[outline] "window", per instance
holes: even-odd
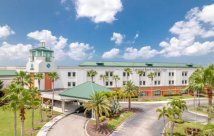
[[[107,87],[109,85],[107,81],[106,84]]]
[[[68,77],[71,77],[71,72],[68,72]]]
[[[182,80],[182,84],[187,84],[187,80]]]
[[[68,84],[68,87],[71,87],[71,82],[68,82],[67,86]]]
[[[72,85],[73,87],[77,85],[76,84],[75,82],[72,82]]]
[[[111,87],[113,84],[113,82],[112,81],[109,82],[110,84]]]
[[[126,75],[126,73],[124,71],[123,74],[124,78]]]
[[[141,85],[145,85],[145,81],[140,81],[139,84]]]
[[[127,76],[130,76],[129,72],[128,74],[127,72]]]
[[[127,84],[126,83],[126,81],[123,81],[123,85]]]
[[[147,93],[146,92],[142,92],[141,91],[140,96],[146,96]]]
[[[106,76],[109,76],[109,74],[110,73],[106,72]]]
[[[182,76],[187,76],[187,72],[185,71],[183,71],[182,74]]]
[[[156,85],[160,85],[160,80],[156,81],[154,81],[155,86]]]
[[[113,76],[113,72],[110,72],[110,76],[112,77]]]
[[[160,72],[159,73],[158,71],[157,76],[160,76]]]
[[[160,96],[161,92],[160,94],[160,91],[153,91],[153,96]]]
[[[72,72],[72,76],[75,77],[76,76],[76,72]]]
[[[174,85],[174,80],[169,80],[169,85]]]
[[[139,85],[142,85],[142,81],[139,81]]]
[[[146,72],[145,73],[144,71],[143,76],[146,76]]]
[[[147,84],[145,83],[147,82],[143,81],[143,85]]]
[[[174,72],[169,72],[169,76],[174,76]]]

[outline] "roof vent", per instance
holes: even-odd
[[[151,63],[146,63],[147,66],[152,67],[154,65]]]
[[[104,66],[104,63],[102,62],[97,62],[96,64],[99,66]]]
[[[193,64],[187,64],[188,67],[193,67]]]

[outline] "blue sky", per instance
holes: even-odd
[[[205,65],[214,62],[214,0],[131,0],[37,0],[21,0],[17,1],[7,0],[2,0],[0,6],[0,66],[26,65],[28,50],[39,46],[39,41],[46,41],[47,47],[53,49],[56,54],[56,62],[60,65],[76,65],[84,61],[91,60],[102,61],[129,61],[146,62],[150,61],[155,62],[165,62],[192,63]]]

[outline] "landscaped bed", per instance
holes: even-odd
[[[127,119],[131,117],[131,116],[135,114],[133,113],[137,110],[128,111],[126,110],[122,112],[121,112],[118,116],[110,118],[108,118],[104,120],[100,123],[101,125],[99,130],[96,129],[95,120],[90,120],[87,125],[86,127],[87,133],[91,136],[107,136],[111,134],[117,127]]]
[[[176,99],[177,98],[181,99],[194,98],[193,96],[189,95],[180,95],[176,96],[142,96],[135,100],[140,101],[144,101],[146,102],[149,101],[147,102],[152,101],[164,101],[172,99]]]
[[[185,122],[181,124],[176,124],[175,127],[174,131],[173,136],[186,136],[190,135],[197,136],[205,136],[203,132],[206,130],[210,130],[214,129],[214,125],[205,125],[200,123],[190,122]],[[167,129],[166,130],[168,134],[165,134],[166,136],[169,135],[170,130],[169,128]],[[212,134],[211,136],[213,136]]]
[[[12,136],[14,132],[13,127],[14,129],[14,119],[13,112],[11,111],[4,111],[0,106],[0,136]],[[31,128],[31,115],[32,111],[30,110],[26,110],[26,115],[25,113],[26,118],[25,123],[25,135],[28,136],[35,136],[41,127],[50,120],[52,119],[45,116],[45,112],[43,112],[43,116],[45,120],[42,123],[38,120],[40,120],[40,117],[39,110],[35,110],[35,129],[32,133]],[[20,120],[18,110],[17,113],[17,136],[18,136],[22,133],[20,131],[21,129],[21,122]],[[54,117],[55,117],[61,114],[60,113],[56,112],[54,112]]]

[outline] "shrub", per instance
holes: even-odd
[[[181,94],[166,94],[163,96],[181,96]]]
[[[101,116],[99,119],[100,123],[101,122],[105,121],[106,117],[107,116]]]

